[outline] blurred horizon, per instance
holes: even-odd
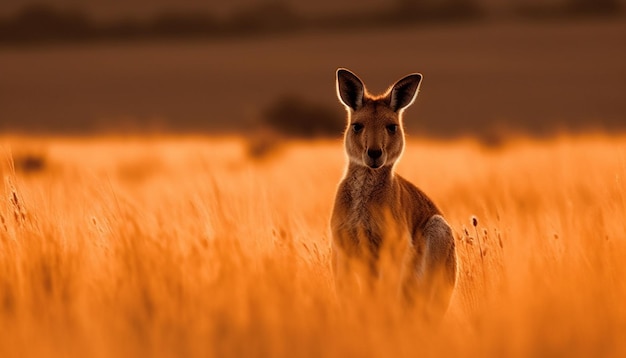
[[[87,4],[72,0],[12,0],[0,5],[0,46],[16,46],[65,43],[87,43],[105,41],[125,41],[200,38],[212,38],[275,35],[312,31],[321,32],[374,28],[424,25],[434,23],[455,23],[465,21],[558,20],[623,16],[626,0],[556,0],[514,1],[504,5],[494,0],[398,0],[387,2],[376,0],[367,0],[355,5],[328,1],[306,2],[299,0],[266,0],[262,1],[240,0],[234,2],[209,4],[192,0],[177,2],[162,0],[147,6],[140,0],[116,3],[92,1]]]
[[[406,73],[420,72],[425,76],[417,103],[407,111],[405,123],[409,134],[445,138],[468,136],[496,142],[510,135],[547,136],[563,133],[626,132],[626,16],[626,0],[569,0],[500,2],[493,0],[401,0],[390,2],[371,0],[355,3],[290,1],[259,1],[241,0],[225,3],[190,0],[175,2],[170,0],[115,2],[44,1],[12,0],[0,5],[0,134],[79,135],[105,133],[162,134],[247,134],[268,129],[289,137],[340,137],[346,114],[335,98],[334,74],[337,67],[347,67],[361,77],[371,92],[381,92]]]
[[[242,7],[249,7],[263,3],[278,2],[285,3],[299,11],[313,13],[344,11],[353,8],[357,4],[362,7],[378,7],[385,6],[390,1],[378,0],[368,0],[340,2],[327,0],[312,2],[304,0],[234,0],[226,2],[195,0],[181,0],[177,1],[167,0],[130,0],[122,2],[115,2],[104,0],[91,0],[87,2],[76,0],[5,0],[0,5],[0,14],[9,14],[17,12],[22,8],[34,4],[52,4],[58,7],[81,7],[88,11],[99,14],[103,17],[114,17],[121,14],[128,15],[138,15],[145,14],[150,15],[161,10],[171,10],[178,9],[198,11],[206,10],[224,14]],[[491,6],[497,5],[500,1],[492,0],[475,0],[474,2],[484,5]],[[553,5],[559,1],[552,1]],[[429,1],[421,1],[423,3],[428,3]],[[431,3],[438,1],[430,1]]]
[[[59,10],[74,9],[88,14],[98,21],[104,21],[122,18],[135,18],[144,19],[167,12],[203,12],[225,17],[246,9],[253,9],[270,4],[280,4],[291,9],[297,14],[322,15],[345,13],[355,13],[368,10],[378,10],[391,7],[401,7],[405,8],[418,7],[423,9],[436,7],[459,8],[471,6],[483,13],[495,16],[510,15],[516,12],[531,10],[548,12],[560,11],[594,11],[613,12],[622,10],[626,4],[626,0],[516,0],[505,2],[497,0],[396,0],[392,1],[376,0],[346,1],[342,2],[327,0],[321,0],[313,2],[304,0],[232,0],[228,2],[193,0],[133,0],[123,1],[91,0],[87,2],[78,0],[4,0],[0,5],[0,18],[16,16],[23,10],[36,6],[50,7]]]

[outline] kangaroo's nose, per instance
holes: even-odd
[[[381,157],[382,155],[382,150],[380,149],[368,149],[367,152],[368,156],[373,159],[377,159]]]

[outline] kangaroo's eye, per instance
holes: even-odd
[[[355,133],[359,133],[364,127],[364,125],[360,123],[354,123],[353,125],[352,123],[352,128]]]
[[[392,134],[397,132],[398,126],[399,125],[393,124],[389,124],[391,125],[387,125],[386,127],[390,134],[391,132]]]

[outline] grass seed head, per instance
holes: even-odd
[[[476,216],[472,215],[471,219],[472,223],[473,226],[476,227],[477,227],[478,223],[478,220]]]

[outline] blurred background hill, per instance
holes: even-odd
[[[297,13],[309,15],[335,15],[339,13],[354,13],[356,7],[361,11],[386,9],[391,6],[428,8],[429,7],[447,8],[455,11],[468,6],[475,7],[486,13],[501,15],[507,13],[513,13],[521,9],[531,9],[549,11],[571,11],[584,10],[613,11],[625,4],[624,0],[512,0],[508,1],[492,0],[394,0],[390,1],[380,0],[341,1],[323,0],[314,1],[300,0],[242,0],[220,1],[188,0],[129,0],[125,1],[117,0],[3,0],[0,4],[0,16],[11,16],[33,5],[41,5],[53,7],[59,9],[80,9],[97,20],[114,20],[122,18],[145,19],[166,12],[207,12],[224,17],[245,9],[251,9],[271,3],[279,3],[292,9]]]
[[[196,133],[205,134],[248,133],[262,128],[300,137],[341,135],[344,113],[334,97],[334,72],[337,67],[347,67],[359,74],[373,92],[382,91],[395,80],[409,72],[422,72],[425,77],[419,100],[408,112],[407,126],[411,134],[439,137],[476,136],[493,143],[511,134],[542,136],[563,132],[618,131],[626,130],[626,22],[623,11],[626,0],[582,0],[510,1],[480,0],[316,1],[262,1],[240,0],[225,2],[190,0],[79,1],[65,0],[45,1],[5,0],[0,3],[0,133],[52,134],[143,133]]]

